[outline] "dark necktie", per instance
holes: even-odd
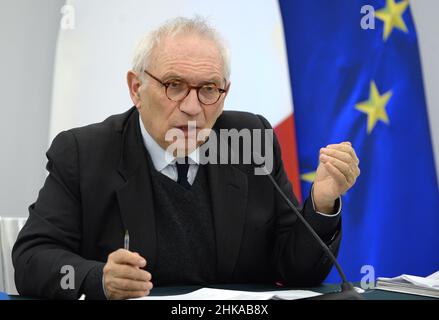
[[[189,189],[191,186],[189,182],[188,181],[187,174],[188,176],[189,165],[188,158],[185,158],[185,162],[184,163],[180,163],[176,162],[178,176],[177,183],[178,183],[187,189]]]

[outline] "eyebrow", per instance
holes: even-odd
[[[187,82],[187,83],[191,83],[189,80],[178,74],[174,72],[169,72],[165,73],[162,79],[164,80],[161,80],[165,82],[171,79],[181,80]],[[221,85],[224,80],[224,79],[218,77],[215,77],[199,82],[198,85],[212,84]]]

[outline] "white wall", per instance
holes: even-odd
[[[208,17],[209,21],[224,37],[232,53],[231,88],[225,102],[225,109],[238,109],[263,114],[274,126],[292,114],[292,105],[287,61],[281,17],[277,0],[223,0],[215,4],[211,1],[199,0],[73,0],[68,3],[75,9],[75,25],[71,28],[63,28],[59,34],[56,55],[50,134],[50,139],[54,138],[60,131],[101,121],[110,115],[126,111],[132,104],[126,83],[126,73],[130,66],[132,53],[136,43],[146,32],[156,28],[166,20],[178,16],[192,17],[196,14]]]
[[[0,135],[1,139],[0,174],[0,216],[28,216],[27,206],[36,199],[37,191],[41,188],[45,175],[44,167],[46,162],[45,153],[48,141],[54,54],[60,14],[59,12],[64,0],[0,0],[0,107]]]
[[[430,122],[430,127],[433,141],[438,179],[439,177],[439,23],[438,19],[439,9],[439,0],[412,0],[410,2],[417,29],[418,40],[420,44],[420,49],[427,103]]]

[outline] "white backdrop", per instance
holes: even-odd
[[[435,0],[412,0],[410,3],[415,22],[417,29],[418,41],[420,49],[425,90],[430,123],[430,131],[432,136],[436,165],[437,178],[439,182],[439,57],[439,22],[437,16],[439,9],[439,1]]]
[[[225,104],[226,109],[245,110],[263,114],[274,126],[292,113],[292,107],[289,78],[281,17],[276,0],[238,1],[234,0],[220,1],[190,0],[181,1],[169,0],[76,0],[67,2],[75,9],[75,24],[73,29],[60,30],[56,58],[50,136],[50,140],[62,130],[95,122],[101,121],[109,115],[127,110],[131,105],[125,78],[129,68],[133,49],[138,40],[148,31],[156,27],[168,19],[179,15],[190,17],[199,14],[206,17],[222,34],[228,43],[232,54],[232,87]]]

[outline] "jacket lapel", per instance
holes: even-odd
[[[130,251],[137,252],[146,259],[147,263],[146,268],[151,271],[154,268],[156,260],[156,237],[155,220],[153,200],[153,191],[150,177],[148,156],[143,144],[139,126],[138,112],[135,110],[129,118],[123,132],[123,143],[120,163],[118,170],[125,181],[116,191],[117,197],[119,203],[121,215],[124,227],[129,233],[130,245]]]
[[[149,169],[150,162],[148,154],[144,147],[139,126],[138,112],[134,109],[122,133],[123,139],[121,158],[118,170],[125,182],[116,190],[123,223],[130,236],[130,251],[137,252],[147,260],[147,269],[153,273],[156,262],[156,234],[152,184]],[[248,182],[246,174],[233,165],[229,164],[206,164],[208,175],[215,229],[216,239],[218,274],[220,283],[230,281],[238,258],[245,222],[245,214],[247,203]]]
[[[239,254],[245,222],[245,215],[247,203],[248,183],[246,174],[231,164],[208,164],[207,169],[212,203],[212,207],[216,236],[218,275],[220,282],[227,282],[232,280],[233,273]]]

